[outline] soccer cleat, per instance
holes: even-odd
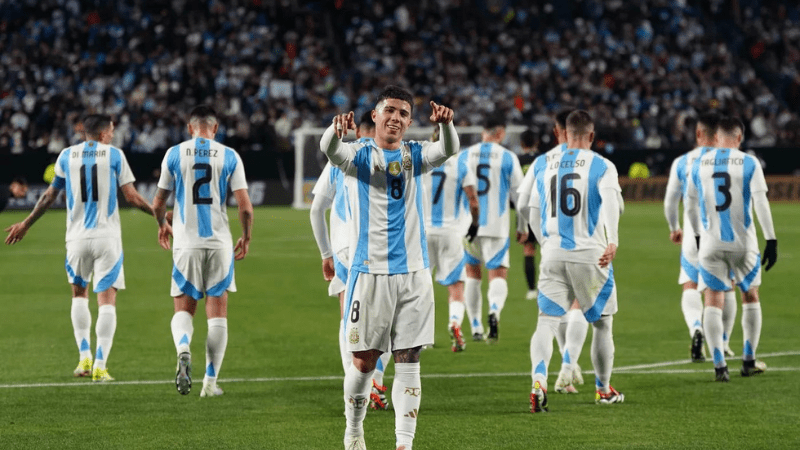
[[[351,436],[345,435],[344,440],[344,444],[345,450],[366,450],[365,440],[363,436]]]
[[[533,387],[532,391],[530,395],[531,413],[548,412],[547,390],[542,387],[539,381],[536,381]]]
[[[724,382],[729,382],[730,378],[728,368],[726,365],[725,367],[717,368],[715,366],[715,381]]]
[[[703,353],[703,349],[704,337],[701,330],[697,329],[692,337],[691,350],[691,358],[692,362],[705,362],[705,357]]]
[[[572,372],[566,372],[562,371],[559,375],[554,388],[557,393],[566,394],[577,394],[578,390],[573,386],[573,379]]]
[[[451,339],[451,347],[453,352],[460,352],[464,350],[466,345],[463,337],[461,329],[457,324],[451,323],[448,328]]]
[[[533,290],[528,290],[526,294],[526,300],[536,300],[538,297],[538,290],[536,289],[531,289]]]
[[[92,375],[92,382],[108,382],[116,380],[109,374],[107,369],[94,368]]]
[[[726,345],[725,343],[723,352],[726,357],[734,357],[735,355],[734,351],[733,351],[727,343]]]
[[[204,384],[199,397],[209,397],[220,396],[224,394],[224,391],[220,387],[215,384],[217,383],[211,384]]]
[[[572,384],[575,385],[583,385],[584,383],[584,379],[582,375],[582,371],[579,365],[576,363],[573,370],[572,375]]]
[[[370,408],[377,410],[388,410],[389,406],[389,403],[385,395],[387,387],[376,383],[375,380],[372,380],[372,387],[370,395]]]
[[[488,317],[489,328],[490,328],[489,334],[487,337],[487,343],[496,343],[498,339],[499,335],[499,322],[495,313],[490,313]]]
[[[73,373],[73,377],[88,377],[92,375],[92,367],[93,363],[91,358],[83,358],[79,363]]]
[[[177,364],[176,377],[176,387],[178,392],[182,395],[186,395],[190,393],[192,385],[191,374],[191,356],[189,352],[184,352],[179,355]]]
[[[743,365],[740,372],[742,377],[747,377],[756,375],[764,373],[766,369],[766,365],[763,361],[757,360],[752,360],[748,361],[743,361]]]
[[[473,341],[483,341],[484,339],[483,333],[479,332],[477,332],[472,334]]]
[[[615,390],[613,387],[609,386],[609,392],[604,393],[599,390],[596,391],[596,396],[595,400],[597,404],[605,404],[620,403],[624,402],[624,394],[621,393]]]

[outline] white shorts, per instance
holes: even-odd
[[[727,291],[732,289],[731,278],[735,281],[738,287],[745,292],[754,287],[760,286],[761,280],[761,262],[760,253],[755,250],[743,250],[741,251],[701,251],[699,256],[700,274],[700,281],[698,285],[698,290],[710,289],[716,291]]]
[[[436,280],[440,285],[449,286],[459,281],[464,281],[465,277],[465,255],[462,237],[455,233],[444,235],[428,234],[428,244],[429,258],[431,270],[436,269]]]
[[[682,285],[690,281],[698,283],[699,268],[698,257],[698,251],[696,241],[694,236],[683,236],[681,247],[680,272],[678,283]]]
[[[344,314],[346,326],[344,331],[347,351],[352,352],[374,349],[386,352],[413,348],[434,343],[434,305],[433,286],[429,268],[406,274],[386,275],[350,272]]]
[[[333,255],[334,266],[335,270],[335,275],[329,284],[328,291],[329,296],[338,297],[341,292],[345,291],[347,281],[349,266],[349,249],[344,249]]]
[[[482,261],[487,269],[494,269],[502,267],[509,268],[509,254],[510,238],[503,238],[484,236],[477,236],[471,244],[465,243],[466,264],[479,265]]]
[[[91,280],[94,273],[95,279],[92,290],[97,293],[105,291],[110,288],[125,289],[125,281],[123,265],[124,258],[121,239],[117,238],[96,238],[75,240],[66,242],[66,254],[65,267],[70,284],[77,285],[85,288]]]
[[[171,288],[171,296],[175,297],[185,294],[190,296],[196,300],[203,298],[204,294],[217,297],[223,295],[226,290],[232,292],[236,291],[234,272],[234,256],[232,248],[209,249],[191,248],[174,248],[173,253],[173,265]]]
[[[609,315],[617,313],[617,297],[612,265],[602,268],[596,264],[577,263],[561,261],[547,261],[540,264],[540,271],[538,305],[541,312],[551,316],[562,316],[570,309],[574,298],[578,301],[585,317],[588,322],[594,322],[599,319],[601,315]]]

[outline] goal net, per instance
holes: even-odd
[[[310,208],[313,188],[327,161],[327,157],[320,151],[319,144],[322,135],[327,128],[305,127],[294,130],[293,134],[295,158],[295,170],[292,207],[301,209]],[[482,126],[466,126],[457,128],[460,142],[462,148],[475,144],[481,141]],[[527,128],[517,125],[511,125],[506,128],[506,139],[502,144],[514,152],[519,150],[519,136]],[[435,127],[412,127],[407,130],[404,136],[405,140],[429,140]],[[350,132],[344,141],[349,141],[355,139],[355,132]]]

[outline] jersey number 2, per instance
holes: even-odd
[[[195,170],[204,170],[204,176],[197,178],[193,186],[193,204],[212,204],[212,199],[209,197],[201,197],[200,191],[203,185],[208,183],[212,180],[211,171],[211,165],[206,163],[195,163],[192,168]]]

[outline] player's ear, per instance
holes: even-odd
[[[216,123],[215,124],[212,131],[212,135],[215,136],[216,136],[219,125],[220,124]]]
[[[595,134],[593,130],[589,135],[589,143],[594,142]]]
[[[193,129],[191,123],[187,123],[187,130],[190,136],[194,136]]]

